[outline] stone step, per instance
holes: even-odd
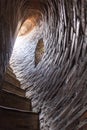
[[[15,78],[16,78],[16,76],[13,72],[13,71],[9,66],[6,71],[6,73],[10,75]]]
[[[16,109],[8,108],[1,106],[0,107],[0,118],[1,116],[0,121],[0,130],[39,130],[39,115],[37,113],[26,111],[21,111]]]
[[[7,69],[8,70],[12,72],[13,72],[13,70],[10,66],[10,64]]]
[[[14,77],[7,73],[5,75],[5,81],[7,81],[12,84],[18,86],[16,87],[20,87],[20,82]]]
[[[25,90],[22,89],[14,85],[13,85],[10,83],[6,81],[3,82],[2,90],[12,93],[13,93],[19,96],[24,97],[25,97]]]
[[[0,105],[2,106],[14,108],[18,109],[31,111],[31,100],[28,99],[23,97],[18,96],[14,94],[10,93],[7,92],[2,90],[1,92],[0,90]]]

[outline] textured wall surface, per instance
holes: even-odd
[[[34,12],[36,12],[43,17],[36,20],[37,24],[36,23],[34,27],[30,33],[22,37],[17,37],[12,56],[10,60],[10,64],[19,80],[21,81],[21,86],[24,90],[26,87],[26,96],[32,99],[33,111],[40,112],[40,124],[41,130],[87,130],[86,124],[87,124],[86,118],[87,104],[87,0],[43,0],[31,0],[33,1],[25,0],[14,0],[13,4],[17,4],[16,8],[18,8],[15,13],[15,6],[13,6],[14,12],[13,14],[8,13],[6,16],[8,16],[10,25],[5,28],[9,33],[6,32],[6,37],[9,38],[8,34],[12,31],[13,35],[18,25],[17,23],[20,23],[30,16],[34,16]],[[44,54],[40,62],[35,67],[35,57],[36,47],[38,42],[42,37],[44,45]],[[5,39],[7,46],[10,50],[9,39]],[[10,8],[10,0],[8,2],[3,4],[9,5],[8,8]],[[7,58],[1,62],[2,67],[4,67],[2,63],[6,61],[8,62]],[[15,18],[14,20],[11,20],[11,17]],[[0,45],[4,45],[3,41]],[[14,22],[15,26],[11,23]],[[5,52],[4,52],[6,57],[6,50]],[[17,19],[14,17],[19,17]],[[3,50],[1,54],[4,55],[3,54]],[[9,28],[11,31],[9,32]]]

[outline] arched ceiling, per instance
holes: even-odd
[[[71,130],[70,124],[75,120],[80,117],[81,113],[82,113],[87,109],[86,105],[87,85],[87,7],[86,9],[87,4],[87,0],[27,0],[13,0],[13,2],[5,0],[1,0],[0,3],[1,8],[0,12],[1,22],[1,34],[2,38],[1,41],[2,43],[0,47],[1,51],[1,55],[4,56],[4,60],[2,59],[1,66],[0,70],[3,70],[3,71],[0,75],[2,76],[5,67],[7,64],[11,55],[12,49],[16,38],[22,24],[28,19],[32,21],[35,25],[29,33],[22,37],[17,38],[18,41],[15,44],[12,56],[10,60],[10,64],[17,76],[21,83],[22,88],[26,89],[26,96],[32,99],[33,110],[40,113],[40,124],[41,130]],[[44,46],[45,50],[44,54],[41,60],[37,66],[35,66],[35,57],[36,47],[40,39],[43,39]],[[80,119],[78,123],[74,125],[72,130],[76,130],[81,128],[81,123]],[[5,46],[3,49],[3,45]]]

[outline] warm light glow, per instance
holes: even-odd
[[[19,32],[18,36],[26,35],[27,34],[33,29],[34,25],[32,21],[33,20],[27,19],[23,24]]]

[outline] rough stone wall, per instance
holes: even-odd
[[[37,64],[41,61],[43,56],[45,52],[44,43],[43,44],[43,39],[40,39],[37,44],[35,51],[35,55],[34,53],[35,57],[35,66],[37,66]]]
[[[42,19],[38,25],[31,31],[31,33],[22,39],[20,37],[17,44],[15,43],[14,51],[11,58],[10,63],[22,85],[22,88],[26,89],[26,96],[32,99],[33,111],[40,112],[40,122],[41,130],[82,130],[82,129],[86,130],[85,126],[87,123],[86,118],[87,117],[83,115],[87,110],[87,54],[87,0],[48,0],[44,1],[44,2],[40,0],[41,3],[36,6],[37,9],[41,11],[42,15]],[[43,38],[45,50],[45,52],[39,64],[35,68],[35,51],[39,38]],[[32,2],[32,7],[35,8],[35,1]],[[36,3],[40,2],[37,0]]]
[[[31,3],[35,0],[32,0],[32,2],[30,0],[0,0],[0,87],[1,85],[2,79],[4,78],[3,76],[6,70],[6,67],[8,64],[9,59],[11,55],[15,40],[17,36],[19,30],[22,24],[27,18],[32,17],[32,9],[29,13],[30,6],[31,8],[31,9],[36,7],[37,10],[38,6],[36,5],[35,4],[33,8]]]
[[[9,59],[11,55],[12,50],[14,43],[16,37],[19,29],[23,20],[25,19],[25,14],[22,14],[26,12],[24,8],[25,8],[25,2],[20,0],[0,0],[0,86],[1,88],[1,84],[3,77],[3,75],[6,70],[6,67],[8,64]],[[21,21],[20,22],[20,23],[17,22]]]

